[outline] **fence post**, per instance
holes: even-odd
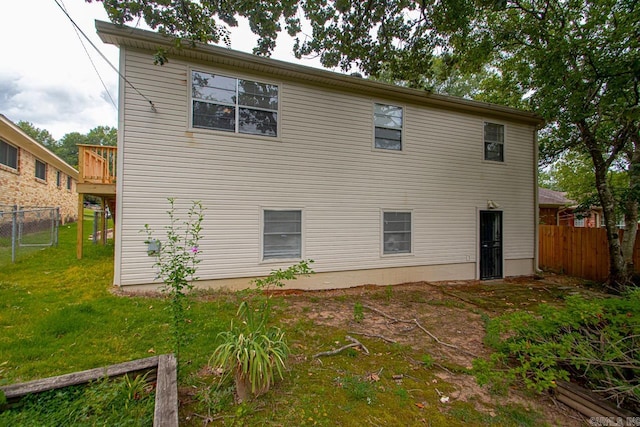
[[[93,235],[92,242],[94,245],[97,244],[98,223],[98,221],[99,215],[97,211],[94,211],[93,231]]]
[[[16,252],[17,238],[17,218],[18,206],[14,204],[12,214],[12,238],[11,242],[12,248],[11,263],[15,263]]]
[[[60,207],[55,208],[55,229],[54,240],[54,244],[57,248],[58,245],[59,237],[59,226],[61,221],[60,212]]]

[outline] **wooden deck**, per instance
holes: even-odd
[[[115,220],[116,174],[117,176],[117,147],[111,146],[96,146],[79,144],[79,177],[77,185],[79,218],[83,218],[82,213],[84,209],[84,195],[98,196],[101,200],[102,209],[104,212],[105,206],[109,206]],[[77,258],[81,259],[83,255],[83,220],[78,220],[77,249]],[[100,229],[106,231],[106,223],[103,219]],[[107,234],[103,231],[102,236],[103,243],[106,243],[106,238]]]

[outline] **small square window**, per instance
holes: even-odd
[[[504,125],[486,122],[484,124],[484,159],[490,161],[504,162]]]
[[[263,242],[262,259],[287,259],[292,258],[297,259],[302,257],[302,211],[296,210],[264,210]]]
[[[301,210],[264,210],[263,237],[263,259],[299,259],[302,255]]]
[[[376,149],[380,149],[401,151],[402,149],[403,107],[381,104],[374,104],[374,114],[375,140],[374,145]]]
[[[18,168],[18,148],[1,140],[0,141],[0,164],[4,165],[10,168],[17,170]]]
[[[411,212],[383,212],[383,254],[391,254],[412,253],[412,233]]]
[[[35,161],[35,177],[41,180],[46,181],[47,169],[47,164],[37,159]]]

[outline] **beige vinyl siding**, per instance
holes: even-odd
[[[150,54],[125,48],[126,78],[155,104],[157,112],[129,86],[124,89],[123,169],[118,195],[121,206],[119,250],[120,276],[114,279],[120,285],[150,283],[154,280],[153,259],[147,256],[141,229],[148,223],[162,237],[169,197],[175,197],[182,216],[193,200],[201,200],[206,209],[203,226],[202,259],[197,275],[204,280],[262,275],[289,263],[262,261],[261,234],[262,208],[302,209],[303,213],[302,248],[304,258],[315,259],[314,270],[321,272],[469,263],[478,261],[478,210],[486,209],[488,199],[497,202],[504,213],[504,259],[534,259],[533,127],[501,121],[506,126],[505,163],[483,162],[483,117],[419,106],[393,99],[381,99],[329,90],[280,79],[223,70],[219,73],[279,85],[279,138],[253,136],[189,128],[190,64],[176,58],[161,67],[154,65]],[[373,105],[376,101],[404,107],[403,152],[373,150]],[[397,256],[382,256],[381,210],[412,211],[413,253]],[[216,68],[192,64],[193,69],[216,73]]]

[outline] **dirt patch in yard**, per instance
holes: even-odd
[[[439,383],[446,384],[446,396],[452,401],[468,402],[478,411],[494,416],[497,407],[513,404],[529,407],[544,415],[546,422],[552,425],[574,426],[583,425],[584,421],[578,414],[557,402],[550,396],[539,396],[520,390],[510,390],[507,396],[498,396],[479,386],[470,372],[473,358],[489,356],[490,352],[483,344],[485,319],[516,310],[528,310],[542,303],[559,304],[568,295],[576,293],[590,294],[594,292],[581,285],[579,281],[561,276],[549,276],[541,280],[522,278],[489,282],[467,281],[463,282],[411,283],[387,287],[371,286],[326,291],[284,292],[287,313],[284,322],[293,325],[299,318],[305,318],[314,325],[342,329],[357,339],[378,340],[394,345],[411,348],[414,354],[427,354],[433,359],[435,376],[432,387],[437,388]],[[413,360],[417,367],[421,361]]]

